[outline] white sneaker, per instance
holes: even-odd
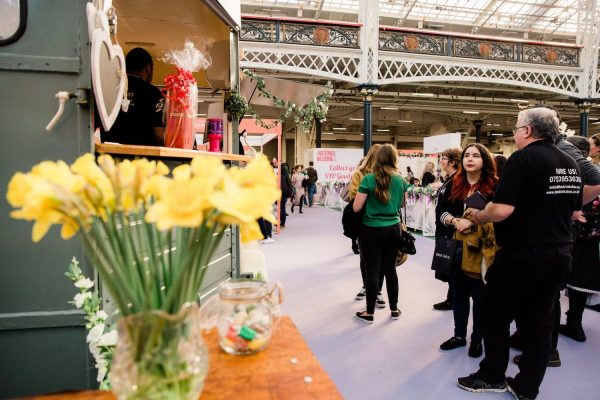
[[[376,301],[376,307],[379,308],[384,308],[386,307],[386,303],[383,299],[383,297],[381,293],[380,292],[377,296]]]
[[[365,298],[366,294],[366,289],[363,287],[357,294],[355,298],[357,300],[363,300]]]
[[[265,239],[261,242],[264,244],[274,243],[276,241],[272,238],[270,237]]]

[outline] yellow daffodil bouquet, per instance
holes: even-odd
[[[61,236],[67,240],[78,233],[89,257],[123,316],[149,310],[158,310],[175,315],[183,304],[196,300],[209,261],[218,245],[227,226],[239,225],[243,242],[262,238],[256,219],[262,218],[275,222],[271,205],[281,196],[273,170],[265,156],[257,157],[244,168],[226,168],[218,157],[198,156],[189,164],[177,166],[168,177],[169,170],[163,163],[141,159],[117,162],[107,155],[98,156],[97,163],[92,154],[84,154],[70,166],[63,162],[43,161],[27,173],[16,173],[9,182],[7,200],[15,209],[11,217],[34,222],[32,236],[34,242],[40,241],[53,224],[62,225]]]

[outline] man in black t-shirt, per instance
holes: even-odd
[[[555,146],[554,141],[558,132],[558,119],[554,111],[544,108],[533,108],[520,112],[513,134],[518,150],[507,161],[497,190],[492,201],[481,211],[471,210],[473,222],[478,223],[494,222],[496,241],[500,248],[492,265],[487,272],[483,304],[485,357],[476,373],[458,379],[459,386],[465,390],[479,392],[502,392],[508,390],[520,398],[534,399],[538,393],[550,355],[554,300],[571,266],[572,219],[580,217],[582,197],[582,182],[579,167],[574,160]],[[512,379],[504,376],[509,362],[510,324],[519,313],[528,324],[525,330],[525,345],[519,366],[521,372]]]
[[[159,89],[151,84],[153,73],[153,63],[151,55],[145,50],[141,48],[134,48],[126,55],[126,64],[128,81],[127,96],[129,103],[127,111],[120,110],[117,118],[109,132],[101,132],[101,138],[103,142],[114,142],[124,144],[159,146],[164,143],[164,124],[162,120],[164,103],[164,99]]]
[[[571,143],[567,138],[566,134],[558,134],[555,140],[556,147],[561,150],[571,157],[579,166],[582,178],[583,187],[582,204],[585,205],[595,199],[600,193],[600,170],[586,158],[589,151],[584,155],[581,150]],[[558,350],[558,340],[561,315],[560,291],[555,302],[551,353],[548,366],[556,367],[561,365],[561,362]],[[511,337],[511,346],[520,349],[523,347],[522,331],[526,322],[518,316],[515,321],[518,330]],[[534,107],[542,107],[550,109],[554,111],[560,122],[562,122],[559,112],[553,106],[540,106]],[[573,136],[572,139],[579,139],[589,146],[588,142],[585,138],[578,136]],[[520,356],[515,356],[514,360],[516,363],[520,362]],[[575,241],[576,237],[573,231],[573,241]],[[569,301],[573,299],[570,296]]]

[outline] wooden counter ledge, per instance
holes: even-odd
[[[226,354],[219,348],[216,328],[203,335],[209,351],[209,370],[201,396],[201,400],[232,399],[265,400],[294,399],[312,399],[335,400],[343,398],[328,374],[321,367],[318,361],[289,317],[284,315],[269,347],[263,351],[249,356],[234,356]],[[104,391],[86,391],[82,392],[54,394],[29,398],[31,400],[115,400],[116,398],[112,393]]]
[[[218,157],[224,160],[249,162],[253,158],[249,156],[225,153],[221,153],[193,150],[153,146],[129,145],[114,143],[97,143],[94,150],[98,153],[147,157],[172,158],[185,158],[190,159],[198,155],[208,155]]]

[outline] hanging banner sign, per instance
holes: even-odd
[[[342,201],[339,195],[340,191],[350,179],[359,162],[363,156],[363,149],[315,148],[309,150],[309,160],[312,160],[315,168],[318,174],[316,202],[324,204],[326,207],[337,208],[343,208],[346,203]]]

